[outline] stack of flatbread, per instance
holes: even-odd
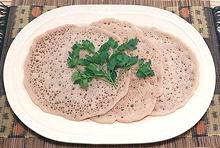
[[[198,78],[197,65],[195,57],[188,47],[183,44],[180,40],[170,35],[161,32],[154,28],[144,28],[138,27],[128,22],[114,19],[104,19],[99,21],[91,23],[88,27],[81,27],[73,25],[64,25],[49,31],[36,38],[33,42],[25,63],[25,75],[24,84],[27,91],[33,102],[44,111],[53,114],[59,115],[71,120],[81,121],[88,118],[98,123],[131,122],[138,121],[148,116],[154,116],[165,115],[174,111],[183,106],[190,98],[196,88]],[[139,42],[136,49],[131,54],[147,61],[152,60],[152,68],[156,75],[145,79],[136,77],[137,66],[133,66],[130,70],[126,71],[121,70],[117,71],[117,76],[118,85],[115,87],[108,83],[100,79],[93,79],[88,88],[84,89],[72,82],[71,77],[73,69],[68,68],[67,64],[68,52],[72,50],[72,45],[83,40],[91,40],[97,49],[111,37],[120,44],[132,38],[138,38]],[[79,54],[83,55],[83,52]]]

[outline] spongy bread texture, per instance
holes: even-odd
[[[108,113],[91,118],[93,121],[101,123],[112,123],[116,121],[123,122],[130,122],[137,121],[144,118],[151,113],[155,105],[156,101],[156,96],[160,94],[159,87],[160,87],[159,83],[162,82],[161,78],[157,77],[150,79],[149,78],[145,80],[139,78],[134,74],[138,69],[132,69],[132,74],[131,81],[127,95],[118,102]],[[114,19],[104,19],[97,22],[91,24],[95,26],[112,32],[118,36],[120,36],[124,42],[132,38],[138,37],[139,42],[136,50],[128,54],[132,55],[137,56],[146,60],[152,59],[153,55],[158,55],[157,52],[158,52],[154,46],[145,40],[142,31],[135,26],[127,22]],[[161,63],[157,60],[158,64],[154,64],[155,67],[160,66]],[[160,71],[161,67],[156,70]],[[157,61],[154,58],[153,60]],[[156,73],[157,74],[160,72]]]
[[[111,37],[117,41],[121,42],[120,38],[111,33],[95,27],[78,27],[71,25],[65,25],[51,30],[36,38],[33,43],[29,54],[25,63],[25,77],[24,84],[27,91],[34,103],[44,111],[53,114],[60,115],[71,120],[82,120],[94,116],[106,113],[108,111],[127,93],[130,80],[130,71],[118,71],[118,85],[115,89],[111,84],[99,79],[95,79],[92,81],[87,89],[83,89],[76,85],[71,81],[72,69],[68,68],[67,63],[68,52],[72,50],[71,48],[74,43],[87,39],[93,42],[97,48],[98,48]]]
[[[121,21],[116,19],[110,18],[106,18],[108,19],[103,19],[96,22],[94,22],[90,25],[95,26],[101,28],[113,33],[118,36],[125,42],[130,39],[133,38],[138,38],[139,42],[137,46],[137,49],[131,52],[128,52],[129,55],[137,56],[140,58],[144,58],[146,62],[150,58],[152,62],[153,71],[154,69],[156,76],[151,78],[147,78],[147,81],[150,81],[152,85],[154,85],[156,90],[157,90],[155,94],[156,97],[161,95],[160,89],[161,89],[160,85],[161,86],[163,71],[163,60],[161,57],[161,50],[160,50],[153,44],[148,41],[145,37],[142,30],[137,27],[134,25],[126,21]]]
[[[123,41],[124,42],[131,38],[133,38],[137,37],[141,40],[145,39],[144,38],[143,34],[142,36],[142,31],[138,28],[132,24],[126,21],[121,21],[117,19],[109,18],[105,19],[103,19],[96,22],[91,23],[92,26],[96,26],[96,27],[104,29],[111,32],[120,37]]]
[[[79,27],[72,25],[66,25],[55,28],[37,37],[33,42],[25,62],[24,69],[24,85],[32,101],[42,110],[49,113],[59,115],[71,120],[83,120],[89,118],[94,121],[100,123],[114,123],[115,121],[127,123],[140,120],[149,115],[156,116],[169,114],[184,106],[193,94],[197,86],[198,80],[198,65],[195,57],[192,51],[182,42],[174,36],[161,32],[154,28],[139,28],[128,22],[114,19],[104,19],[93,23],[88,27]],[[138,38],[139,42],[135,51],[125,51],[128,55],[141,57],[146,61],[151,60],[155,76],[145,79],[136,77],[137,65],[133,66],[129,71],[118,70],[117,73],[118,84],[116,88],[110,84],[100,79],[94,79],[89,85],[88,89],[83,89],[78,85],[72,83],[71,76],[75,69],[68,68],[67,63],[68,54],[71,50],[72,45],[86,39],[92,41],[97,49],[111,37],[120,44],[132,38]],[[81,56],[88,54],[86,51],[80,51]]]
[[[142,28],[145,34],[145,37],[151,42],[156,45],[161,49],[162,53],[162,58],[164,58],[164,72],[162,84],[163,90],[163,95],[157,98],[157,101],[154,109],[151,115],[164,115],[175,111],[179,108],[185,105],[187,101],[191,98],[195,89],[196,89],[198,78],[198,67],[196,59],[193,53],[178,39],[169,34],[163,33],[158,30],[154,28]]]
[[[93,121],[100,123],[109,123],[107,124],[113,123],[116,121],[125,123],[130,122],[137,121],[142,119],[151,113],[154,108],[156,102],[156,98],[151,95],[151,91],[149,83],[145,83],[142,78],[136,78],[134,71],[132,71],[131,76],[131,82],[129,86],[129,90],[126,96],[119,101],[110,111],[103,115],[99,115],[90,119],[94,120]]]

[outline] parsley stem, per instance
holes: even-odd
[[[115,81],[114,83],[110,77],[110,82],[109,80],[110,84],[112,84],[114,87],[115,89],[117,87],[115,83]]]
[[[115,87],[116,89],[116,84],[114,82],[110,81],[108,77],[106,76],[104,77],[98,77],[98,78],[103,80],[104,81],[109,83]]]
[[[101,66],[97,65],[97,66],[99,69],[100,70],[104,72],[105,76],[106,80],[107,78],[107,82],[108,82],[116,88],[116,84],[115,83],[112,79],[113,78],[109,77],[108,73],[104,70],[103,66]]]
[[[80,73],[82,72],[80,70],[76,65],[75,69]]]

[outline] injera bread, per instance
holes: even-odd
[[[152,61],[153,67],[155,71],[156,75],[154,78],[140,79],[135,75],[136,69],[132,69],[132,75],[131,82],[129,87],[128,94],[117,103],[112,110],[107,113],[106,114],[91,118],[93,121],[101,123],[112,123],[116,121],[123,122],[131,122],[139,120],[145,117],[151,113],[153,109],[156,102],[156,96],[160,96],[160,92],[161,74],[160,69],[161,71],[161,63],[159,55],[158,50],[144,38],[142,31],[135,26],[128,22],[116,20],[117,19],[104,19],[97,22],[92,23],[91,25],[110,31],[121,38],[122,38],[123,42],[136,37],[138,38],[139,42],[136,50],[128,54],[136,56],[139,56],[139,58],[144,58],[147,62],[150,58]]]
[[[24,85],[33,102],[44,111],[53,114],[60,115],[71,120],[82,120],[94,116],[106,113],[108,111],[127,93],[130,80],[130,71],[125,72],[120,70],[118,73],[118,85],[115,89],[111,84],[99,79],[95,79],[92,81],[87,89],[83,89],[78,85],[74,84],[71,80],[71,76],[74,70],[67,67],[67,62],[68,52],[72,50],[71,48],[74,43],[87,39],[93,42],[97,48],[105,42],[111,37],[117,41],[121,42],[119,38],[115,35],[93,26],[94,27],[77,27],[70,25],[69,25],[56,28],[37,37],[33,42],[25,63],[25,74]]]
[[[126,96],[119,101],[110,111],[103,115],[99,115],[95,117],[91,118],[91,120],[92,120],[99,123],[109,123],[107,124],[113,123],[116,121],[125,123],[127,122],[131,122],[140,120],[151,113],[154,108],[156,101],[155,97],[154,97],[149,93],[151,93],[151,89],[149,89],[151,86],[140,78],[136,77],[135,73],[131,73],[131,82],[129,86],[129,90]]]
[[[157,98],[157,101],[154,109],[151,115],[164,115],[175,111],[179,108],[185,105],[186,103],[191,97],[193,93],[196,88],[198,80],[198,67],[196,59],[194,55],[191,50],[178,39],[169,34],[163,33],[158,30],[154,28],[142,28],[145,34],[145,37],[151,42],[159,47],[162,52],[162,56],[164,59],[164,73],[162,81],[163,95]]]

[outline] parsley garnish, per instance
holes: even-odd
[[[119,51],[130,50],[134,50],[138,47],[136,47],[138,43],[139,42],[137,38],[132,38],[134,39],[131,39],[124,43],[119,46],[118,49]]]
[[[136,75],[141,78],[145,78],[150,76],[154,76],[155,74],[151,67],[151,60],[147,61],[149,62],[144,63],[144,60],[142,59],[140,60],[139,61],[139,67],[137,71]]]
[[[74,68],[77,64],[78,66],[79,57],[79,53],[81,48],[82,48],[81,44],[77,43],[73,45],[72,48],[72,52],[69,52],[69,56],[67,60],[67,63],[69,68]]]
[[[90,53],[95,53],[95,47],[93,43],[88,40],[82,40],[82,49],[86,50]]]
[[[74,84],[79,84],[82,88],[88,87],[90,82],[95,78],[101,79],[115,86],[117,85],[117,69],[121,68],[127,70],[137,63],[139,64],[139,66],[136,75],[141,78],[144,78],[155,75],[151,67],[151,61],[144,63],[144,60],[142,59],[139,60],[137,56],[130,56],[125,53],[126,50],[130,50],[132,51],[136,49],[139,42],[137,38],[131,39],[120,45],[117,44],[119,43],[110,37],[109,40],[102,45],[100,47],[98,51],[95,50],[95,46],[91,41],[87,40],[82,40],[81,43],[75,43],[72,47],[72,52],[69,52],[69,56],[67,60],[67,64],[69,68],[74,68],[76,71],[73,73],[71,78]],[[87,56],[80,58],[80,50],[85,50],[89,53]],[[78,69],[78,65],[83,66],[83,70]],[[113,49],[112,55],[110,52],[110,49]]]

